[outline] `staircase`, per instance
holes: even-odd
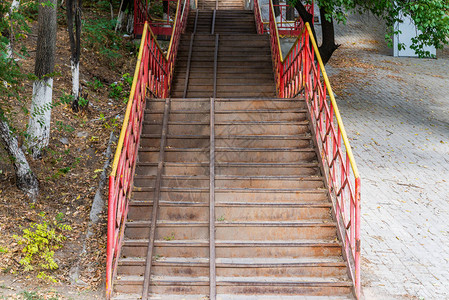
[[[195,98],[214,97],[214,69],[216,61],[216,92],[215,97],[225,98],[246,97],[271,98],[276,97],[269,38],[268,35],[256,35],[254,16],[251,11],[239,10],[217,10],[215,14],[211,11],[198,10],[198,17],[195,11],[189,15],[188,26],[186,32],[181,39],[174,79],[170,96],[177,98]],[[195,18],[197,22],[195,27]],[[215,62],[215,53],[217,57]],[[186,77],[188,81],[186,86]]]
[[[220,0],[199,0],[198,3],[198,9],[203,10],[212,10],[216,9],[221,10],[243,10],[244,8],[244,0],[224,0],[226,1]]]
[[[200,10],[190,13],[187,32],[182,36],[170,99],[147,99],[144,122],[134,180],[134,186],[116,278],[114,284],[115,299],[172,299],[285,299],[352,299],[353,284],[347,274],[347,265],[342,256],[342,245],[337,236],[337,226],[331,214],[332,207],[313,141],[305,101],[300,99],[276,99],[268,36],[256,34],[253,14],[234,6],[237,2],[220,2],[218,11]],[[209,9],[210,3],[206,1],[198,5]]]

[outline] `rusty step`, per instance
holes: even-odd
[[[231,56],[223,56],[218,55],[218,62],[220,65],[228,65],[224,63],[234,62],[239,64],[243,62],[269,62],[271,65],[271,55],[267,54],[255,54],[250,57],[240,56],[235,55]],[[211,54],[210,56],[205,55],[197,56],[193,55],[191,58],[191,63],[200,62],[208,63],[208,62],[214,62],[214,58]],[[179,56],[177,63],[181,64],[188,61],[186,56]]]
[[[255,39],[253,40],[248,40],[250,41],[242,40],[230,40],[224,41],[219,44],[220,48],[220,49],[224,46],[231,47],[228,49],[232,49],[232,47],[241,47],[246,48],[246,47],[250,48],[255,47],[253,48],[260,47],[270,47],[270,45],[269,40],[263,39]],[[202,40],[197,40],[197,36],[195,36],[195,47],[214,47],[215,45],[214,41],[212,39]]]
[[[217,70],[217,74],[220,78],[227,79],[233,79],[238,76],[238,81],[242,77],[252,79],[260,78],[263,79],[271,80],[274,78],[271,69],[268,68],[264,69],[258,68],[258,72],[254,73],[246,74],[245,69],[237,70],[230,68],[223,69]],[[189,76],[189,80],[195,81],[197,79],[209,79],[207,82],[209,85],[211,81],[210,74],[201,72],[194,73],[191,72]],[[175,71],[174,83],[185,80],[185,72],[179,71]],[[203,70],[198,68],[197,68],[197,70]]]
[[[191,99],[187,102],[183,101],[179,101],[179,99],[171,99],[171,112],[182,111],[209,111],[210,104],[209,103],[209,99],[205,100],[204,97],[200,99]],[[146,102],[146,108],[150,111],[156,111],[161,112],[164,108],[164,101],[157,101],[154,100]]]
[[[271,58],[271,53],[265,49],[259,49],[254,51],[219,51],[218,56],[218,61],[227,60],[238,57],[240,60],[245,59],[248,55],[252,55],[250,59],[257,60],[265,59],[270,60]],[[214,57],[214,51],[211,51],[211,49],[199,49],[198,51],[192,52],[192,60],[197,60],[204,57],[204,61]],[[185,54],[181,54],[177,57],[178,61],[185,60],[188,58],[188,54],[186,52]],[[250,75],[252,74],[247,74]]]
[[[251,98],[249,97],[258,98],[263,97],[270,98],[274,97],[276,94],[274,89],[273,87],[273,91],[260,91],[256,90],[254,91],[242,90],[230,92],[217,92],[217,96],[222,97],[228,97],[228,98],[245,96],[246,97]],[[187,97],[211,97],[214,95],[210,92],[196,91],[189,91],[187,95]],[[174,91],[171,95],[178,97],[183,95],[183,93],[178,91]]]
[[[230,67],[224,67],[220,68],[217,72],[217,80],[225,79],[230,78],[235,78],[242,79],[246,78],[245,72],[248,71],[254,72],[262,74],[267,74],[272,75],[270,67],[250,66],[251,67],[246,67],[239,69],[234,68]],[[191,66],[190,73],[191,78],[199,78],[197,77],[203,78],[203,76],[204,72],[213,71],[212,67],[205,65],[201,66]],[[180,78],[185,78],[185,74],[176,73],[180,75]],[[275,81],[270,75],[268,81]],[[201,98],[206,98],[205,96]],[[235,97],[240,98],[241,97]],[[176,83],[176,78],[175,81]],[[262,98],[264,97],[259,97]],[[272,98],[274,97],[269,97]]]
[[[314,257],[337,257],[341,256],[341,243],[334,239],[330,240],[312,239],[314,240],[299,240],[279,241],[281,240],[265,241],[237,240],[216,240],[217,257],[222,258],[277,258]],[[155,240],[155,255],[159,257],[208,257],[209,243],[207,239],[201,240],[173,240]],[[145,257],[148,244],[148,239],[125,239],[123,243],[122,254],[123,257]]]
[[[269,189],[273,189],[277,188],[282,189],[307,188],[324,188],[324,184],[322,180],[321,176],[305,175],[271,176],[248,176],[226,175],[215,175],[216,188],[226,187],[241,188],[256,188],[263,187]],[[207,187],[209,183],[209,176],[194,175],[164,175],[162,178],[162,186],[179,187],[179,188],[190,187]],[[134,184],[136,187],[140,187],[144,186],[149,187],[153,187],[155,182],[155,175],[135,175]]]
[[[237,239],[253,241],[275,241],[280,240],[285,241],[307,239],[331,239],[336,237],[336,224],[333,222],[326,222],[322,220],[302,220],[298,221],[216,221],[216,240],[233,239]],[[209,237],[209,221],[184,221],[158,220],[156,228],[156,239],[161,240],[173,239],[188,240],[201,240]],[[133,222],[128,222],[125,231],[126,238],[135,239],[144,239],[149,236],[150,228],[150,221],[135,221]]]
[[[216,190],[215,197],[217,202],[228,202],[267,203],[276,202],[285,203],[317,203],[328,202],[326,189],[239,189],[221,188]],[[161,201],[207,202],[209,198],[209,190],[204,188],[162,188],[161,195]],[[140,201],[151,201],[154,196],[154,188],[134,187],[132,196],[133,200]]]
[[[216,110],[219,111],[235,110],[236,109],[242,110],[265,109],[273,109],[302,108],[306,110],[307,106],[304,100],[300,99],[247,99],[239,97],[234,99],[216,99]]]
[[[241,221],[248,221],[253,218],[259,221],[278,221],[283,220],[288,221],[292,221],[300,219],[307,220],[322,220],[329,219],[331,203],[288,203],[266,202],[262,203],[252,202],[217,202],[216,207],[216,214],[218,219]],[[172,201],[161,201],[160,206],[161,211],[160,216],[160,220],[182,220],[207,221],[207,212],[208,204],[204,202]],[[128,219],[131,221],[150,221],[153,201],[132,201],[130,204]]]
[[[219,175],[251,176],[249,175],[259,176],[263,175],[278,176],[319,176],[320,172],[317,163],[293,163],[285,164],[263,163],[216,163],[216,174]],[[194,176],[209,176],[208,166],[208,162],[187,163],[183,162],[165,162],[164,165],[163,175],[170,176],[185,176],[189,175]],[[139,176],[156,176],[157,163],[137,162],[136,175]]]
[[[295,277],[299,276],[306,277],[341,277],[346,275],[346,265],[342,258],[336,257],[329,258],[290,258],[285,259],[273,258],[248,259],[230,258],[216,258],[217,276],[232,277],[230,276],[244,277],[259,276],[272,276]],[[161,257],[153,260],[154,270],[154,275],[169,276],[178,276],[187,275],[195,277],[202,276],[207,276],[209,271],[209,258]],[[130,258],[122,258],[119,262],[121,273],[119,276],[124,275],[132,275],[143,276],[145,259],[135,257]]]
[[[248,45],[244,46],[240,46],[237,48],[231,45],[220,45],[219,50],[219,54],[226,54],[235,51],[233,52],[245,53],[249,53],[253,51],[257,52],[261,52],[270,51],[270,47],[269,42],[267,42],[265,47],[261,47]],[[208,46],[204,46],[194,45],[192,48],[192,54],[197,53],[206,52],[210,52],[211,48]],[[189,50],[189,44],[185,44],[181,43],[179,47],[179,55],[186,55],[185,52]]]
[[[311,296],[322,296],[329,293],[335,295],[347,295],[351,293],[351,281],[332,277],[328,278],[294,277],[285,278],[269,277],[245,277],[241,278],[225,277],[220,277],[217,277],[217,292],[225,294],[248,294],[249,290],[251,294],[273,295],[296,294]],[[209,278],[206,276],[191,277],[173,276],[152,276],[151,281],[150,293],[166,295],[179,294],[179,295],[196,294],[207,294],[209,287]],[[143,276],[122,276],[117,282],[115,288],[116,292],[138,293],[142,291]]]
[[[279,135],[265,136],[243,135],[220,135],[216,137],[216,143],[217,147],[228,147],[230,146],[244,148],[277,148],[281,147],[286,148],[293,147],[302,148],[311,146],[311,137],[307,132],[306,134],[292,135]],[[205,148],[209,147],[209,135],[169,135],[167,145],[168,148]],[[161,136],[157,134],[143,134],[141,138],[141,147],[150,150],[159,150],[157,141]]]
[[[293,150],[289,149],[277,149],[255,148],[230,148],[218,151],[216,155],[216,162],[265,162],[294,163],[299,161],[312,162],[316,161],[316,154],[314,148],[302,148]],[[205,148],[198,149],[168,149],[165,154],[165,161],[170,162],[176,162],[180,161],[189,162],[204,162],[209,160],[209,149]],[[159,154],[159,150],[142,148],[139,153],[139,157],[140,161],[152,161],[156,160]]]
[[[270,86],[261,86],[254,85],[250,86],[237,86],[233,87],[227,86],[217,86],[218,91],[216,93],[217,96],[230,97],[239,97],[243,95],[250,97],[259,98],[264,96],[268,98],[273,96],[275,94],[275,90]],[[197,96],[208,97],[213,97],[213,90],[208,91],[202,90],[199,86],[195,86],[188,89],[187,93],[187,97],[193,97]],[[181,96],[182,91],[178,88],[174,90],[172,92],[172,96]]]
[[[257,61],[251,61],[245,60],[247,61],[220,61],[220,64],[218,68],[231,68],[240,67],[240,66],[244,68],[246,67],[267,68],[272,66],[271,60]],[[192,65],[191,67],[192,69],[200,67],[200,68],[209,67],[207,62],[196,61],[192,61]],[[176,62],[176,67],[181,68],[182,68],[186,67],[187,63],[187,61],[186,61],[181,60]],[[209,64],[214,63],[211,61],[209,61]]]

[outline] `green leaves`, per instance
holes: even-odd
[[[379,17],[383,18],[386,22],[388,30],[386,39],[390,47],[392,44],[392,36],[397,33],[394,28],[395,22],[402,22],[402,15],[410,16],[421,33],[413,41],[413,48],[419,56],[426,57],[431,54],[423,50],[425,45],[440,48],[449,43],[449,1],[445,0],[409,0],[403,1],[381,0],[315,0],[319,7],[325,9],[327,19],[334,18],[334,20],[340,23],[346,23],[347,12],[370,12]],[[293,5],[297,0],[290,0]],[[397,47],[404,47],[404,44]]]
[[[55,250],[61,248],[63,243],[67,238],[63,233],[72,230],[70,225],[61,223],[63,216],[61,213],[51,220],[43,213],[38,214],[42,221],[38,223],[31,223],[28,228],[21,229],[23,233],[21,236],[17,235],[12,236],[17,240],[19,245],[23,245],[22,251],[23,256],[19,262],[23,267],[25,271],[32,271],[37,267],[46,270],[53,270],[58,268],[58,265],[54,259]],[[48,275],[44,272],[40,272],[37,277],[46,280],[54,281],[54,278]]]

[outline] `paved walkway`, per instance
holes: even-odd
[[[383,37],[385,30],[381,22],[371,16],[351,16],[346,26],[337,26],[337,42],[341,44],[327,68],[337,93],[337,99],[362,177],[362,279],[366,299],[449,299],[449,50],[439,51],[437,60],[392,57]]]

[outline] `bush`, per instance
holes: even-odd
[[[51,220],[43,212],[39,214],[42,222],[35,223],[31,223],[28,228],[23,228],[22,230],[23,234],[13,236],[18,242],[18,244],[23,246],[22,250],[23,256],[19,262],[24,268],[25,271],[32,271],[37,267],[44,270],[53,270],[58,268],[58,265],[54,259],[54,251],[62,247],[63,242],[68,238],[63,234],[67,231],[72,230],[71,226],[62,223],[63,215],[61,213]],[[55,281],[52,277],[45,274],[45,272],[41,271],[38,276],[38,278]]]

